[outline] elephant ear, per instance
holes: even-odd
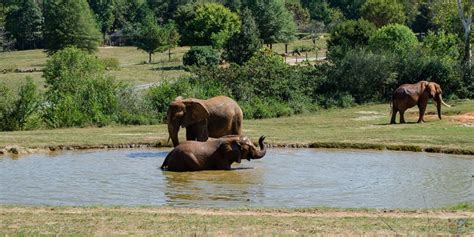
[[[435,97],[437,93],[437,90],[436,85],[438,84],[434,83],[430,82],[429,84],[428,82],[427,89],[430,94],[432,98],[436,98]]]
[[[227,142],[223,142],[220,147],[222,153],[224,158],[232,162],[234,161],[238,163],[241,163],[242,154],[241,153],[241,145],[238,141],[234,140],[233,141]]]
[[[192,124],[199,122],[208,118],[209,116],[209,112],[203,103],[195,99],[187,99],[182,101],[185,105],[186,106],[185,113],[182,124],[183,127],[186,127]]]

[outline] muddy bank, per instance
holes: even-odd
[[[382,144],[360,143],[328,142],[315,142],[311,143],[269,143],[265,145],[270,148],[314,148],[337,149],[351,149],[374,150],[384,150],[403,151],[420,152],[439,153],[463,155],[474,155],[474,150],[458,148],[452,148],[433,146],[424,147],[416,145],[400,145]],[[114,144],[88,144],[56,145],[37,147],[25,147],[14,145],[8,145],[4,147],[0,147],[0,155],[10,154],[15,155],[22,155],[38,153],[46,153],[58,151],[83,150],[102,149],[119,149],[142,148],[155,148],[172,147],[172,144],[167,142],[166,140],[159,140],[161,141],[150,143],[145,142],[137,143],[132,143],[126,144],[122,143]],[[254,141],[255,144],[258,141]]]

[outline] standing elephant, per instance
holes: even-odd
[[[242,131],[243,113],[238,104],[230,98],[225,96],[219,96],[204,100],[191,98],[189,99],[184,99],[178,96],[170,105],[167,112],[167,117],[169,137],[172,141],[175,148],[179,143],[178,134],[180,127],[186,127],[186,140],[207,141],[208,137],[218,138],[227,135],[241,135]]]
[[[405,123],[404,112],[408,109],[417,105],[419,109],[419,116],[418,123],[424,122],[424,114],[426,110],[427,104],[429,99],[433,98],[437,106],[437,110],[439,119],[441,119],[441,104],[451,107],[445,103],[442,98],[442,91],[440,85],[436,83],[432,82],[425,81],[421,81],[415,84],[404,84],[395,90],[392,96],[392,107],[391,124],[395,124],[395,121],[397,112],[400,112],[400,123]]]
[[[204,142],[196,141],[187,141],[182,143],[173,149],[166,157],[161,167],[162,170],[177,171],[188,171],[211,170],[230,170],[233,162],[240,163],[242,159],[259,159],[265,156],[266,152],[264,141],[265,137],[263,135],[259,140],[260,151],[246,136],[234,135],[229,135],[217,139]]]

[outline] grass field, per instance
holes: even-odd
[[[132,208],[124,207],[28,207],[0,205],[0,236],[89,236],[93,235],[182,236],[263,236],[314,235],[441,235],[474,234],[474,209],[472,205],[460,206],[454,209],[407,211],[399,210],[346,210],[310,208],[306,209],[198,209],[143,207]],[[295,146],[340,148],[384,149],[474,154],[474,101],[449,101],[453,108],[443,108],[443,120],[436,119],[434,105],[430,105],[425,118],[427,122],[423,124],[414,123],[418,115],[417,109],[407,112],[407,124],[389,125],[389,104],[372,104],[343,109],[331,109],[289,117],[260,120],[244,120],[244,134],[255,140],[265,134],[267,143],[278,146]],[[155,145],[164,145],[168,136],[166,124],[149,126],[111,126],[100,128],[93,127],[9,132],[0,132],[0,160],[8,147],[40,148],[26,152],[47,152],[51,149],[72,148],[96,148],[134,144]],[[154,55],[154,64],[146,64],[147,55],[133,47],[100,48],[97,56],[103,58],[118,58],[121,69],[107,72],[120,80],[136,86],[155,83],[164,78],[173,78],[188,74],[181,67],[181,57],[189,48],[184,47],[173,50],[172,61],[168,62],[166,53]],[[0,68],[20,69],[43,68],[47,59],[41,50],[0,53]],[[10,88],[16,88],[30,75],[41,89],[44,84],[41,72],[23,73],[8,72],[0,74],[0,82],[5,82]],[[288,47],[290,51],[295,46],[312,44],[310,40],[296,41]],[[284,50],[284,44],[276,44],[272,48],[281,54]],[[320,57],[324,54],[325,40],[321,39],[317,45],[321,48]],[[180,133],[180,139],[184,139],[184,129]]]
[[[159,82],[162,78],[176,78],[185,75],[190,74],[182,69],[182,58],[185,52],[189,51],[189,47],[179,47],[172,50],[171,62],[168,59],[168,52],[162,53],[156,53],[153,57],[153,64],[145,63],[148,59],[148,55],[135,47],[100,47],[97,53],[98,58],[117,58],[121,67],[117,70],[111,70],[107,72],[109,75],[114,76],[117,80],[125,82],[135,86],[151,84]],[[32,72],[15,72],[15,69],[25,70],[26,69],[33,69],[42,70],[46,64],[47,56],[42,50],[28,50],[24,51],[0,52],[0,82],[5,82],[9,88],[18,88],[25,80],[27,76],[31,77],[40,89],[44,89],[44,80],[40,71]],[[321,57],[325,55],[326,42],[327,37],[323,36],[315,43],[319,49],[318,56]],[[312,45],[312,40],[298,40],[289,44],[288,50],[291,51],[296,46],[308,46]],[[284,54],[284,44],[274,44],[273,49],[276,53]],[[316,57],[316,53],[312,52],[307,56],[312,58]],[[297,56],[289,56],[289,60]],[[299,56],[299,63],[303,57]],[[7,73],[1,73],[6,69]]]
[[[453,108],[443,108],[444,117],[440,121],[435,114],[435,106],[431,104],[427,110],[426,123],[420,124],[414,123],[417,119],[418,114],[417,110],[410,110],[407,115],[407,124],[389,125],[389,104],[364,105],[345,109],[322,110],[318,112],[289,117],[259,120],[246,120],[243,125],[244,133],[254,140],[263,134],[267,137],[266,141],[271,144],[318,147],[387,149],[420,151],[424,149],[428,151],[455,153],[474,154],[474,116],[474,101],[452,102]],[[11,145],[38,148],[53,146],[68,145],[76,146],[89,145],[114,144],[165,143],[168,136],[166,124],[149,126],[112,126],[101,128],[90,127],[86,128],[78,128],[7,132],[0,132],[0,147]],[[184,128],[180,132],[180,138],[184,139]]]
[[[474,213],[469,211],[434,210],[430,211],[394,211],[361,210],[309,209],[198,209],[176,208],[126,208],[120,207],[114,208],[94,207],[90,208],[68,207],[0,207],[0,236],[31,236],[47,235],[64,236],[111,236],[124,235],[147,236],[298,236],[327,234],[338,235],[367,235],[402,236],[465,234],[474,234]]]

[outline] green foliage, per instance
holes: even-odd
[[[185,98],[199,98],[204,99],[221,95],[230,95],[229,91],[224,86],[222,83],[215,81],[204,81],[197,78],[180,78],[174,81],[164,81],[158,85],[150,88],[148,91],[145,99],[152,109],[154,111],[158,114],[157,118],[161,121],[165,120],[168,107],[171,101],[173,101],[176,97],[181,96]]]
[[[42,31],[43,17],[40,9],[36,3],[32,0],[21,0],[18,5],[15,5],[10,8],[6,15],[5,29],[10,40],[15,40],[15,47],[18,49],[33,49],[41,46],[42,40]]]
[[[372,36],[369,41],[369,46],[372,50],[377,51],[389,51],[398,55],[403,56],[413,49],[418,45],[418,41],[415,35],[407,26],[396,24],[391,24],[382,27],[375,32]]]
[[[460,40],[456,35],[449,33],[445,33],[444,31],[434,32],[430,31],[423,40],[423,48],[427,53],[428,55],[440,57],[450,61],[450,62],[454,64],[460,59],[461,55],[462,42]]]
[[[356,20],[351,20],[345,21],[339,24],[334,27],[331,33],[331,37],[328,41],[328,57],[331,59],[335,59],[342,58],[348,50],[356,48],[362,48],[367,46],[370,38],[376,30],[375,25],[364,19]]]
[[[119,109],[119,105],[117,96],[119,91],[125,88],[124,86],[104,74],[104,66],[101,60],[76,48],[67,48],[57,52],[48,61],[44,72],[44,76],[48,87],[46,94],[46,100],[43,117],[48,126],[56,128],[61,127],[89,126],[93,125],[102,126],[112,123],[115,114]]]
[[[165,27],[162,27],[157,24],[155,18],[149,17],[143,21],[143,23],[139,25],[137,30],[135,32],[134,39],[134,43],[137,47],[139,49],[143,50],[149,54],[149,58],[148,62],[151,63],[152,61],[151,55],[157,52],[163,52],[168,49],[168,45],[169,33]]]
[[[209,46],[195,46],[197,47],[192,47],[189,51],[184,54],[183,59],[183,65],[188,66],[195,66],[199,67],[206,66],[216,66],[219,64],[220,58],[220,53],[215,49]]]
[[[28,127],[28,123],[30,119],[35,112],[38,107],[40,99],[38,94],[36,90],[36,87],[31,78],[27,78],[27,82],[19,88],[18,96],[14,96],[4,84],[0,84],[0,131],[6,131],[23,130]]]
[[[281,42],[288,42],[293,40],[296,30],[296,25],[293,19],[293,15],[286,9],[283,0],[256,0],[249,4],[249,7],[252,11],[260,33],[260,36],[264,43],[269,44]]]
[[[247,118],[259,118],[281,116],[311,110],[312,95],[318,78],[315,74],[315,69],[304,67],[293,67],[285,64],[280,56],[274,55],[264,51],[260,51],[253,58],[241,66],[233,64],[228,68],[213,68],[209,69],[203,68],[195,72],[200,81],[214,81],[223,83],[233,97],[247,109],[244,113]],[[264,105],[272,105],[266,107],[270,111],[265,112]],[[257,103],[261,108],[251,107]]]
[[[367,0],[328,0],[329,5],[333,8],[339,9],[343,14],[345,18],[350,19],[356,19],[360,18],[360,10],[362,6],[366,1]],[[304,1],[314,1],[312,0],[301,0]]]
[[[377,27],[381,27],[388,24],[395,24],[393,23],[404,24],[406,21],[406,16],[404,10],[404,6],[395,0],[368,0],[362,5],[361,9],[362,17],[374,23]]]
[[[387,100],[391,92],[397,85],[395,69],[393,63],[394,58],[389,54],[384,55],[376,54],[366,50],[355,49],[347,52],[344,58],[336,62],[329,74],[329,81],[321,88],[321,92],[331,91],[331,94],[336,92],[343,93],[347,93],[351,95],[357,103],[362,103],[376,101]]]
[[[221,48],[228,39],[235,33],[239,31],[240,23],[238,15],[232,12],[227,8],[220,4],[212,3],[205,4],[199,4],[181,11],[178,17],[183,24],[180,30],[181,36],[182,34],[181,44],[186,45],[212,45],[217,48]]]
[[[103,35],[110,31],[116,18],[115,12],[118,7],[119,2],[116,0],[88,0],[89,5],[95,16],[97,22],[99,26],[99,28]]]
[[[46,45],[46,51],[50,54],[69,46],[73,46],[91,52],[96,51],[101,39],[100,33],[92,13],[86,0],[77,0],[73,1],[63,0],[48,0],[45,4],[44,8],[45,25],[44,34]]]
[[[296,23],[298,30],[298,31],[302,31],[306,29],[307,28],[310,21],[310,14],[308,9],[303,7],[300,2],[299,0],[292,0],[294,1],[287,0],[286,2],[285,0],[285,5],[286,9],[292,13],[294,18],[293,18],[295,23]]]
[[[250,59],[262,46],[259,37],[259,33],[255,22],[250,10],[246,9],[242,12],[241,21],[241,27],[240,32],[233,35],[225,45],[225,58],[231,62],[234,62],[241,65]]]

